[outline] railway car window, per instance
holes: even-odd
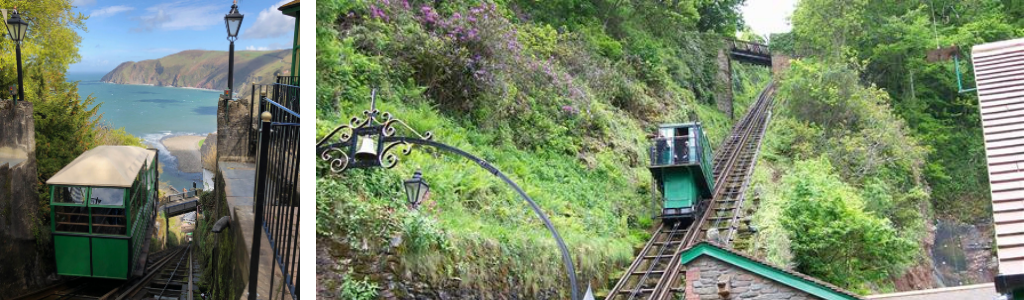
[[[86,208],[77,206],[53,206],[55,219],[54,222],[56,231],[68,232],[89,233],[88,216]]]
[[[90,208],[92,213],[92,225],[94,234],[105,234],[122,235],[126,234],[127,225],[126,223],[125,210],[120,208],[92,207],[94,208]]]
[[[121,188],[93,188],[90,198],[90,204],[97,205],[107,205],[120,206],[124,204],[125,189]]]
[[[54,189],[53,203],[80,204],[84,204],[85,194],[85,188],[79,187],[61,187],[59,186]]]

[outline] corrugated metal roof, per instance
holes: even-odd
[[[973,63],[976,80],[988,166],[1000,274],[1024,274],[1024,39],[1016,39],[973,46],[972,52]]]
[[[82,154],[50,178],[46,183],[52,185],[96,186],[117,187],[131,187],[140,170],[151,162],[156,154],[156,150],[150,150],[133,146],[98,146]]]
[[[896,300],[947,300],[951,299],[962,300],[991,300],[998,299],[999,295],[996,291],[993,283],[985,283],[975,285],[930,289],[914,291],[872,295],[865,297],[869,299]]]

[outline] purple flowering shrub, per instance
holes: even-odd
[[[406,1],[378,0],[369,6],[367,14],[370,29],[356,43],[367,52],[379,53],[390,61],[392,66],[424,88],[424,95],[446,112],[455,115],[468,115],[476,123],[495,130],[520,146],[535,148],[552,148],[572,153],[579,150],[582,137],[589,128],[596,128],[590,109],[593,96],[588,86],[565,68],[556,56],[570,50],[562,50],[560,34],[549,28],[536,28],[526,24],[514,24],[496,4],[485,3],[458,11],[444,12],[429,5]],[[564,137],[570,140],[553,146],[552,135]],[[526,46],[521,40],[529,41]]]

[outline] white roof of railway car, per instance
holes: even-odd
[[[98,186],[109,187],[131,187],[140,170],[151,162],[157,151],[133,146],[99,146],[85,152],[50,178],[46,183],[52,185]]]

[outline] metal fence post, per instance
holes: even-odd
[[[262,122],[260,131],[259,146],[256,173],[256,188],[253,205],[255,210],[252,246],[250,257],[249,291],[248,300],[257,300],[257,293],[260,249],[262,228],[264,219],[264,208],[266,197],[265,191],[267,187],[268,152],[271,129],[271,121],[272,117],[269,111],[264,111],[261,115]]]

